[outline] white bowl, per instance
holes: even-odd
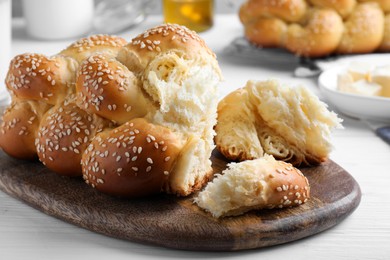
[[[374,97],[340,92],[337,88],[337,78],[339,74],[346,70],[347,66],[345,65],[338,65],[321,73],[318,80],[321,91],[327,98],[339,111],[348,116],[363,119],[375,119],[383,121],[390,121],[390,98],[382,97]]]

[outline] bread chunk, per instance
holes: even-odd
[[[267,209],[290,207],[300,205],[306,202],[310,196],[310,187],[307,178],[297,169],[290,164],[280,161],[275,160],[272,156],[266,155],[259,159],[246,161],[238,163],[230,163],[227,169],[215,177],[195,199],[198,206],[209,212],[215,217],[233,216],[240,215],[251,210],[269,208]]]
[[[320,101],[317,97],[304,87],[290,87],[275,81],[248,81],[246,86],[231,93],[221,100],[218,106],[218,122],[216,128],[217,135],[215,139],[217,147],[222,154],[229,159],[241,161],[251,159],[259,158],[267,154],[273,155],[276,159],[291,162],[294,166],[305,165],[316,165],[326,160],[332,148],[330,137],[332,129],[341,127],[341,121],[334,112],[329,111],[326,104]]]

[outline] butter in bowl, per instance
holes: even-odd
[[[352,63],[346,70],[338,75],[337,84],[337,89],[342,92],[368,96],[373,96],[390,97],[390,65],[382,66],[378,66],[378,67],[368,63]]]

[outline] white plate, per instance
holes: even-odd
[[[325,70],[319,77],[319,85],[322,92],[333,105],[341,112],[346,115],[362,119],[374,119],[384,121],[390,121],[390,98],[380,97],[373,97],[341,92],[337,90],[337,76],[347,69],[347,65],[343,64],[341,65],[337,65],[332,68]],[[387,64],[390,65],[390,60],[387,60]],[[366,62],[364,60],[359,60],[359,62]],[[383,65],[385,63],[377,62]]]

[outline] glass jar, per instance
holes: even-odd
[[[163,0],[163,7],[164,19],[166,23],[174,23],[186,26],[186,27],[197,32],[201,32],[206,30],[210,28],[213,24],[214,2],[213,0]]]

